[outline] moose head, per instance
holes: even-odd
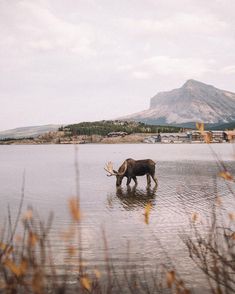
[[[120,186],[127,170],[127,161],[125,160],[124,162],[117,171],[113,169],[113,164],[114,163],[110,162],[107,163],[105,168],[104,168],[109,174],[106,175],[109,176],[116,176],[116,185],[117,187]]]

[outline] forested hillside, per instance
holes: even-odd
[[[126,132],[127,134],[138,133],[148,133],[171,132],[177,132],[181,129],[179,127],[165,126],[152,125],[148,125],[144,123],[137,122],[119,121],[106,121],[102,121],[90,122],[84,122],[76,124],[68,125],[63,128],[60,128],[60,130],[64,129],[71,133],[71,135],[100,135],[105,136],[111,132]]]

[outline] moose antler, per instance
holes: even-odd
[[[121,167],[120,167],[118,171],[118,175],[122,176],[126,173],[127,167],[128,163],[127,165],[127,160],[125,160]]]
[[[104,168],[109,174],[106,175],[108,176],[112,176],[116,175],[117,171],[116,173],[113,169],[113,163],[109,161]]]

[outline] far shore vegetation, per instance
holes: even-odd
[[[151,125],[140,122],[130,121],[125,121],[115,120],[117,121],[110,120],[106,120],[108,121],[102,120],[104,121],[88,122],[84,122],[76,124],[69,125],[63,128],[70,130],[72,135],[98,135],[107,136],[111,132],[124,132],[128,134],[139,133],[154,133],[167,132],[169,133],[174,132],[178,132],[182,129],[179,127],[169,126]]]
[[[196,126],[194,122],[194,128],[187,128],[183,126],[156,125],[133,121],[111,120],[101,120],[103,121],[88,122],[84,122],[62,126],[55,131],[51,131],[44,133],[32,133],[16,134],[6,137],[0,136],[0,145],[23,144],[74,144],[97,143],[107,144],[124,143],[187,143],[196,142],[203,143],[204,141],[203,137],[198,130],[195,130]],[[212,143],[233,142],[235,138],[235,130],[231,131],[227,130],[218,130],[214,125],[214,129],[205,124],[202,125],[209,135],[213,137]],[[229,126],[233,126],[231,123]]]
[[[139,143],[143,141],[144,137],[150,134],[167,133],[177,133],[182,130],[180,127],[170,126],[149,125],[141,122],[128,121],[112,120],[101,120],[103,121],[89,122],[82,122],[77,124],[73,124],[59,127],[57,131],[49,132],[42,134],[33,136],[15,137],[5,137],[0,138],[0,144],[6,145],[9,144],[68,144],[91,143]],[[116,133],[118,138],[112,139],[114,138],[105,139],[108,138],[110,133]],[[127,138],[123,139],[124,136],[127,136]]]

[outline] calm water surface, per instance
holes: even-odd
[[[234,199],[229,192],[225,182],[217,177],[219,170],[213,153],[208,145],[202,144],[162,145],[164,144],[146,145],[139,145],[82,145],[78,147],[79,180],[82,215],[83,257],[88,268],[96,266],[102,269],[104,265],[104,247],[102,233],[103,228],[107,237],[110,256],[117,270],[127,268],[131,269],[136,267],[140,270],[154,270],[159,263],[173,264],[186,279],[196,287],[203,282],[200,272],[196,269],[189,257],[186,249],[179,237],[182,231],[189,232],[188,215],[197,211],[205,220],[209,215],[215,199],[215,186],[217,195],[221,196],[228,211],[235,211]],[[0,220],[2,224],[7,214],[8,204],[14,217],[19,204],[23,173],[25,169],[26,176],[24,210],[29,205],[34,206],[44,219],[52,210],[55,216],[51,234],[51,238],[56,251],[56,263],[63,266],[64,260],[65,246],[60,234],[71,224],[67,206],[68,199],[76,194],[75,175],[75,147],[70,145],[54,145],[28,146],[0,146],[0,184],[1,188],[0,207]],[[114,177],[107,177],[103,168],[106,162],[112,161],[117,169],[125,159],[130,157],[136,159],[151,158],[157,162],[156,170],[159,186],[157,190],[153,187],[146,189],[146,177],[139,177],[139,186],[127,188],[124,181],[121,189],[116,190]],[[211,146],[216,153],[219,159],[223,160],[229,171],[235,173],[233,144],[216,144]],[[144,208],[147,203],[151,203],[153,207],[148,226],[144,221]]]

